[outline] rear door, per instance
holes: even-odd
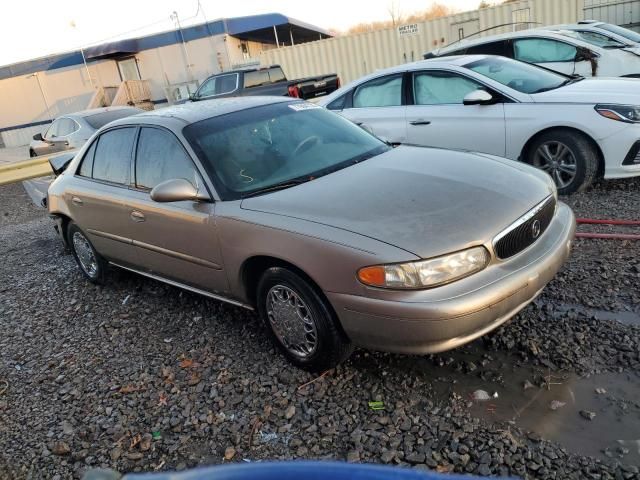
[[[592,76],[592,64],[589,57],[595,58],[597,55],[589,50],[580,51],[576,46],[559,40],[553,39],[534,37],[528,37],[514,39],[513,43],[514,59],[529,63],[537,64],[552,70],[568,75],[578,74],[587,77]]]
[[[348,102],[340,113],[344,116],[358,125],[371,131],[382,140],[395,144],[405,143],[407,139],[407,132],[405,115],[407,111],[403,97],[403,80],[404,72],[377,77],[358,86],[350,93]]]
[[[501,100],[491,105],[464,105],[463,100],[466,95],[478,89],[487,89],[484,85],[468,77],[453,71],[435,70],[413,71],[411,89],[412,103],[406,107],[407,133],[408,142],[417,145],[476,151],[502,156],[505,154],[505,123],[504,106]],[[494,91],[494,97],[500,98]]]
[[[242,95],[266,95],[283,96],[288,94],[288,83],[284,81],[273,82],[281,77],[271,70],[274,69],[261,69],[263,70],[248,71],[244,73],[244,87]],[[278,69],[281,73],[282,69]]]
[[[132,230],[127,204],[133,148],[136,131],[136,127],[122,127],[105,131],[95,140],[86,152],[76,173],[74,181],[66,194],[72,218],[89,237],[98,252],[106,258],[125,265],[136,265],[138,259],[131,240]]]
[[[137,143],[135,167],[135,187],[131,192],[128,216],[133,229],[132,238],[138,252],[141,266],[149,272],[165,278],[212,292],[224,292],[228,290],[219,244],[217,227],[214,215],[215,207],[214,202],[201,202],[187,201],[160,203],[153,201],[150,196],[151,189],[161,182],[172,179],[184,178],[196,186],[204,186],[202,179],[188,153],[174,134],[164,128],[146,126],[141,128]]]

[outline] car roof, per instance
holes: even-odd
[[[160,123],[164,120],[172,119],[176,119],[188,124],[194,123],[202,120],[256,107],[272,104],[300,100],[288,97],[250,96],[245,97],[233,97],[200,101],[167,107],[156,110],[149,111],[114,121],[108,125],[112,126],[120,124],[143,123]]]
[[[496,41],[514,38],[533,36],[567,41],[586,48],[598,49],[600,48],[576,38],[549,31],[542,29],[530,29],[521,31],[481,37],[472,40],[464,39],[460,41],[433,51],[434,55],[438,55],[459,49],[480,45]]]
[[[129,110],[138,111],[139,109],[133,107],[127,106],[111,106],[109,107],[104,107],[84,110],[68,114],[60,115],[60,117],[76,117],[81,118],[91,116],[93,115],[110,111],[125,110]]]

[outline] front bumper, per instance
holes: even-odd
[[[506,261],[493,263],[484,271],[462,280],[434,289],[415,292],[407,302],[337,293],[327,293],[347,335],[357,345],[367,348],[400,353],[423,354],[445,351],[467,343],[493,330],[511,318],[535,298],[555,275],[568,258],[575,233],[575,218],[572,211],[565,204],[559,203],[555,216],[547,230],[531,247]],[[464,293],[460,289],[463,284],[468,288]]]

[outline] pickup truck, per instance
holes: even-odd
[[[208,77],[201,85],[195,93],[190,96],[190,101],[195,101],[234,96],[252,96],[256,95],[289,96],[304,99],[310,99],[329,94],[340,87],[340,80],[336,74],[331,74],[294,80],[288,80],[279,64],[270,67],[250,69],[233,70]]]

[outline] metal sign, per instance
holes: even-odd
[[[417,23],[412,24],[404,25],[398,27],[398,32],[400,36],[413,35],[417,35],[419,32]]]

